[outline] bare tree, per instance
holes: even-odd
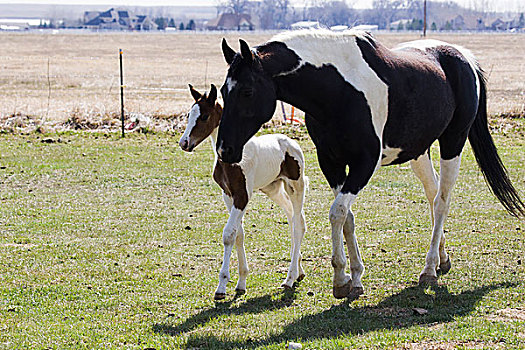
[[[381,30],[389,27],[391,23],[394,19],[399,10],[407,6],[407,1],[397,0],[374,0],[372,6],[372,15]]]
[[[225,9],[225,10],[238,15],[241,14],[250,12],[248,10],[250,5],[250,1],[248,0],[226,0],[221,2],[219,6],[220,6]]]
[[[291,8],[289,0],[263,0],[258,6],[255,11],[260,20],[260,24],[262,29],[282,29],[288,27],[289,22],[288,19],[288,15]]]
[[[331,1],[325,3],[322,8],[322,14],[319,19],[320,22],[328,26],[341,25],[347,25],[351,26],[355,23],[358,18],[357,12],[349,7],[345,1]]]

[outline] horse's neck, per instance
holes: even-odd
[[[329,96],[323,96],[322,92],[316,87],[317,83],[314,78],[309,81],[306,79],[298,79],[297,75],[293,75],[276,77],[274,80],[278,88],[277,99],[287,103],[300,109],[310,115],[320,115],[324,114],[321,108],[327,104]]]
[[[272,76],[277,89],[277,99],[284,101],[318,118],[330,118],[326,113],[326,107],[341,102],[336,100],[338,94],[328,91],[322,81],[320,81],[318,69],[330,69],[324,66],[334,58],[329,55],[339,55],[337,57],[341,66],[351,64],[363,59],[353,36],[348,36],[343,38],[350,43],[354,40],[353,45],[344,45],[344,49],[353,50],[350,59],[341,57],[341,49],[336,42],[332,47],[326,45],[332,41],[321,38],[307,38],[309,43],[294,42],[294,48],[288,48],[288,44],[278,43],[269,43],[259,49],[263,52],[262,59],[263,69]],[[326,49],[322,53],[328,57],[319,60],[318,52],[309,52],[311,46],[320,50]],[[334,90],[339,87],[334,82]]]

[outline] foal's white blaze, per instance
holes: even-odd
[[[230,77],[229,76],[226,80],[226,85],[229,93],[236,85],[238,81],[234,80]]]
[[[179,144],[181,145],[186,141],[189,145],[190,141],[190,135],[192,130],[195,126],[200,115],[200,109],[199,104],[195,103],[190,110],[188,116],[188,121],[187,126],[180,140]]]
[[[431,48],[435,48],[439,46],[447,46],[455,48],[465,59],[471,68],[475,77],[476,83],[477,95],[479,100],[480,94],[480,84],[479,77],[477,73],[479,66],[477,60],[472,52],[466,48],[462,47],[462,46],[450,44],[442,41],[431,39],[426,39],[424,40],[418,40],[399,44],[394,50],[399,49],[410,48],[414,48],[419,50],[424,51]]]
[[[326,65],[334,66],[344,79],[355,88],[363,93],[371,110],[374,129],[381,143],[384,126],[386,122],[388,110],[388,87],[364,59],[356,41],[358,37],[367,40],[366,33],[357,31],[333,32],[326,30],[316,30],[315,32],[307,31],[290,32],[275,36],[271,41],[279,41],[284,43],[300,57],[301,61],[298,67],[294,68],[290,73],[297,70],[306,63],[319,67]]]

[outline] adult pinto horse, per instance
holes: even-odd
[[[419,284],[435,284],[439,273],[447,273],[452,266],[445,250],[443,227],[451,199],[451,192],[459,171],[461,153],[468,137],[479,166],[493,192],[506,209],[515,216],[525,215],[524,206],[508,177],[488,129],[486,106],[486,81],[482,70],[471,53],[464,48],[433,40],[423,40],[406,43],[392,50],[385,47],[368,33],[356,31],[336,33],[325,30],[281,33],[266,43],[251,49],[244,40],[240,40],[240,52],[236,54],[223,39],[222,50],[229,67],[226,80],[221,90],[224,101],[224,110],[218,133],[217,153],[224,162],[235,163],[241,160],[243,146],[274,113],[277,98],[305,111],[307,129],[316,147],[320,167],[335,195],[329,214],[332,230],[333,293],[336,298],[355,297],[364,292],[361,280],[364,269],[354,230],[354,217],[351,207],[378,167],[410,161],[413,170],[422,183],[431,208],[433,228],[430,246],[419,280]],[[440,142],[440,177],[435,174],[428,150],[436,139]],[[342,234],[347,242],[351,275],[345,273],[346,261]]]

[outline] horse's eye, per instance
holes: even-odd
[[[208,120],[209,116],[208,114],[204,114],[200,116],[200,118],[203,122],[204,121]]]
[[[249,88],[245,89],[243,89],[242,92],[243,97],[250,98],[253,96],[253,89]]]

